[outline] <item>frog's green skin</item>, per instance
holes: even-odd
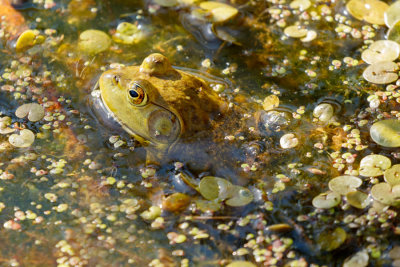
[[[210,153],[205,151],[205,147],[209,147],[211,139],[215,139],[215,131],[218,127],[219,132],[232,128],[231,125],[241,120],[234,117],[239,115],[209,87],[203,79],[173,68],[167,58],[160,54],[150,54],[140,66],[132,66],[109,70],[103,73],[99,80],[99,86],[103,103],[115,119],[122,125],[124,129],[141,143],[146,145],[147,157],[147,163],[154,162],[159,162],[165,159],[183,160],[191,158],[197,161],[203,157],[207,158]],[[232,122],[229,126],[225,123],[228,116]],[[198,148],[204,151],[199,152]]]

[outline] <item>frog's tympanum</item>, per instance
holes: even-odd
[[[211,161],[211,155],[215,155],[219,147],[212,147],[218,132],[226,132],[218,136],[226,136],[241,120],[237,112],[230,108],[227,102],[220,98],[216,92],[210,88],[204,80],[186,72],[173,68],[167,58],[160,54],[151,54],[144,60],[140,66],[132,66],[109,70],[103,73],[99,80],[100,96],[107,114],[114,119],[132,136],[146,146],[147,160],[158,162],[168,159],[190,161],[200,161],[206,158]],[[230,124],[226,123],[229,118]]]

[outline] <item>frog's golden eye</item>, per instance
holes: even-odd
[[[143,106],[148,103],[147,102],[148,98],[146,93],[142,87],[139,84],[135,83],[130,87],[130,88],[128,91],[128,95],[129,101],[134,105],[139,106]]]

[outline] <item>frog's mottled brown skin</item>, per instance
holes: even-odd
[[[173,68],[167,58],[160,54],[152,54],[145,58],[141,66],[131,66],[107,71],[101,75],[99,82],[102,100],[114,117],[123,127],[129,133],[142,143],[147,145],[148,161],[160,161],[164,158],[180,159],[184,157],[192,158],[197,161],[208,157],[208,152],[203,149],[209,145],[208,141],[212,139],[213,132],[217,126],[223,131],[225,118],[230,117],[235,122],[236,113],[228,107],[227,103],[220,98],[202,79],[182,71]],[[145,104],[141,105],[132,104],[129,90],[138,86],[143,89],[146,95]],[[203,151],[198,153],[199,146]]]

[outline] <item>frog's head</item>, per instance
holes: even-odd
[[[150,145],[159,151],[167,152],[176,141],[183,137],[190,136],[199,131],[206,131],[210,129],[210,118],[215,115],[221,113],[222,102],[212,89],[207,86],[204,81],[194,76],[173,68],[167,58],[160,54],[152,54],[146,58],[140,66],[132,66],[109,70],[102,74],[99,81],[101,100],[107,111],[125,130],[139,141]]]

